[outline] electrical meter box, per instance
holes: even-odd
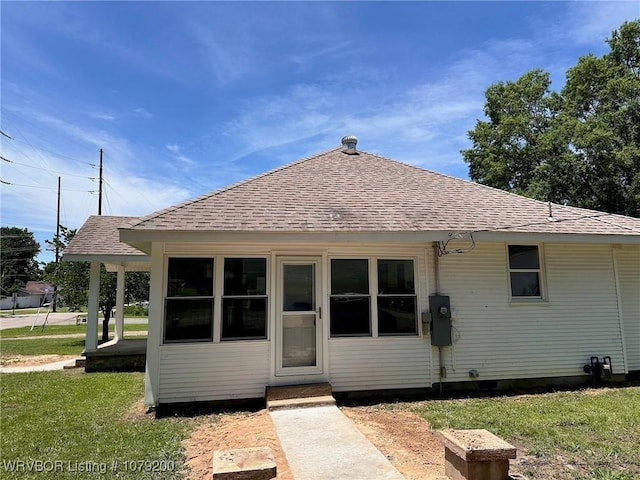
[[[450,300],[448,296],[433,295],[429,297],[429,305],[431,316],[431,344],[434,346],[448,346],[452,344],[452,336],[451,313]]]

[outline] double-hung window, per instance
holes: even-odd
[[[508,245],[508,251],[509,273],[511,297],[515,299],[543,299],[540,254],[538,246],[534,245]]]
[[[371,301],[369,283],[369,259],[331,259],[330,325],[331,336],[368,336],[372,335],[371,326]]]
[[[267,316],[266,258],[224,258],[224,289],[222,303],[222,323],[221,340],[260,339],[267,338],[266,330]]]
[[[380,335],[417,334],[417,300],[414,275],[413,260],[378,259],[377,263],[378,285],[377,307],[378,317],[378,331]]]
[[[377,336],[400,335],[417,335],[417,299],[414,268],[414,261],[410,259],[395,259],[375,258],[370,261],[366,259],[331,259],[330,332],[332,337],[347,336],[373,336],[376,330],[372,325],[377,327]],[[378,289],[373,296],[370,289]]]
[[[168,259],[167,292],[166,290],[165,306],[164,342],[204,342],[213,340],[214,281],[214,258],[185,258],[177,257]]]

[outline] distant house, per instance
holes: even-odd
[[[26,285],[16,294],[15,301],[13,296],[4,297],[0,301],[0,309],[3,310],[15,308],[35,308],[43,306],[51,302],[53,297],[54,287],[46,282],[40,281],[28,281]]]
[[[32,296],[38,300],[38,306],[43,305],[52,301],[54,290],[54,286],[46,282],[42,281],[28,281],[25,286],[21,291],[28,295]]]
[[[624,374],[640,370],[640,219],[541,202],[356,150],[355,138],[345,137],[343,145],[138,219],[91,217],[66,249],[64,258],[111,262],[123,271],[126,265],[147,261],[151,272],[150,313],[146,365],[146,403],[152,404],[262,397],[268,386],[329,381],[336,392],[394,389],[433,388],[450,383],[518,380],[587,379],[582,367],[594,356],[611,358],[614,373]],[[95,235],[111,238],[103,251],[93,251]],[[117,248],[126,248],[128,253],[117,259]]]

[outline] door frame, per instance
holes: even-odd
[[[324,350],[325,346],[323,325],[325,316],[323,272],[323,255],[282,255],[276,256],[275,267],[275,318],[275,327],[274,338],[275,342],[274,367],[274,377],[281,379],[289,379],[296,377],[322,376],[324,372]],[[315,272],[315,282],[316,320],[315,324],[316,356],[316,365],[300,367],[282,367],[283,339],[283,273],[285,264],[304,265],[313,264]]]

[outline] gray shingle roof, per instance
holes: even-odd
[[[145,256],[145,254],[130,245],[120,242],[118,228],[128,226],[131,222],[139,220],[137,217],[107,216],[90,216],[72,239],[64,250],[64,256],[77,256],[88,255],[111,256]]]
[[[436,231],[474,231],[627,235],[640,236],[640,219],[553,204],[552,211],[554,221],[550,221],[548,204],[482,185],[433,172],[364,152],[350,156],[336,148],[151,214],[133,222],[129,228],[136,230],[167,231],[260,232],[413,232]]]

